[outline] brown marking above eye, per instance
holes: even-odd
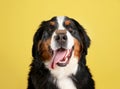
[[[71,21],[70,20],[66,20],[65,23],[66,26],[71,24]]]
[[[55,26],[55,22],[54,21],[50,21],[50,25]]]

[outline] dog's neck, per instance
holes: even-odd
[[[75,85],[73,83],[72,79],[70,77],[72,74],[75,75],[77,71],[78,65],[78,58],[74,57],[71,57],[69,64],[64,67],[62,67],[56,66],[55,69],[51,69],[49,66],[49,70],[51,71],[52,76],[56,77],[54,78],[57,79],[57,83],[59,88],[62,89],[76,89]]]

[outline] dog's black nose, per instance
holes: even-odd
[[[65,43],[67,40],[66,30],[56,30],[56,34],[58,35],[55,36],[55,40],[59,43]]]
[[[59,34],[55,36],[55,40],[58,42],[66,42],[67,41],[67,37],[66,34]]]

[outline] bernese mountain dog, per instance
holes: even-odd
[[[90,72],[89,69],[86,64],[86,60],[87,50],[90,45],[90,39],[85,30],[77,21],[72,18],[70,18],[66,16],[56,16],[47,21],[43,21],[38,29],[35,34],[33,40],[32,52],[33,60],[31,64],[31,66],[28,79],[28,85],[27,89],[94,89],[94,81]]]

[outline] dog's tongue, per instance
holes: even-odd
[[[69,50],[67,50],[63,49],[65,50],[60,50],[54,51],[54,54],[52,60],[51,65],[50,65],[53,70],[58,62],[59,63],[61,61],[65,61],[66,56],[69,54]]]

